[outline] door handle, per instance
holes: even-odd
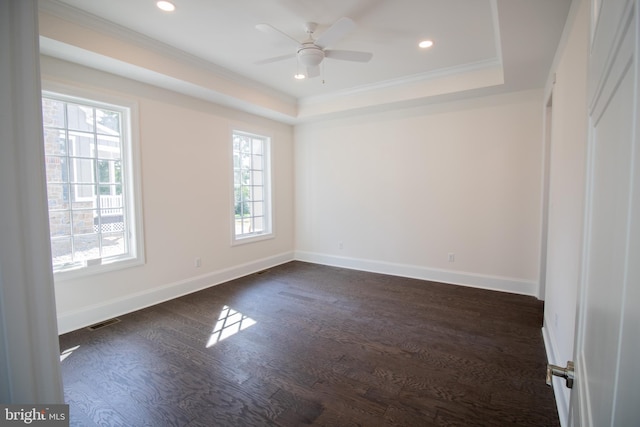
[[[571,360],[567,362],[567,367],[565,368],[550,364],[547,364],[546,375],[546,384],[550,386],[552,385],[552,376],[556,376],[564,378],[566,381],[566,387],[571,389],[573,386],[575,374],[574,369],[574,364]]]

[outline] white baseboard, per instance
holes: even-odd
[[[58,314],[58,332],[62,334],[178,297],[294,260],[371,272],[473,287],[534,296],[537,296],[537,283],[516,279],[428,268],[417,266],[335,256],[309,252],[298,251],[284,253],[176,282],[167,284],[145,291],[127,295],[74,310]]]
[[[569,415],[569,403],[563,379],[554,377],[553,382],[554,395],[555,397],[561,427],[568,427]],[[545,321],[545,326],[543,326],[542,331],[543,339],[548,363],[563,366],[567,362],[558,360],[558,353],[553,331],[546,326],[546,318]]]
[[[127,295],[118,298],[84,307],[80,309],[62,313],[58,313],[58,332],[62,334],[147,307],[241,277],[294,260],[292,251],[269,257],[176,282],[167,284],[145,291]]]
[[[537,282],[505,277],[484,275],[472,273],[429,268],[420,266],[392,263],[380,261],[343,257],[303,251],[295,251],[296,260],[345,268],[391,275],[472,287],[513,293],[538,297],[538,287]]]

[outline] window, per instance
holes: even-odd
[[[134,192],[134,153],[130,130],[131,108],[102,103],[45,92],[42,100],[47,190],[52,259],[54,273],[80,270],[95,271],[120,262],[141,263],[140,207]]]
[[[242,132],[234,131],[232,136],[233,144],[234,203],[233,220],[233,237],[235,243],[250,241],[272,236],[271,218],[270,187],[270,138]]]

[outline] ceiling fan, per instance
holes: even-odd
[[[284,60],[290,58],[297,57],[298,62],[305,67],[307,71],[306,76],[310,78],[315,77],[320,75],[319,64],[326,58],[358,62],[369,62],[374,54],[367,52],[345,50],[331,50],[326,48],[344,37],[355,28],[355,23],[349,18],[343,17],[336,22],[316,39],[312,38],[317,27],[316,23],[310,22],[306,23],[305,28],[308,38],[304,41],[300,42],[287,34],[268,24],[260,24],[256,25],[257,29],[266,33],[275,35],[281,39],[287,41],[296,46],[296,52],[289,54],[259,61],[255,63],[261,65]]]

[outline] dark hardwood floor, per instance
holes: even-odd
[[[536,298],[303,263],[294,262],[123,316],[120,322],[93,331],[83,329],[60,336],[61,350],[67,350],[62,366],[66,402],[70,404],[71,425],[80,426],[356,426],[559,426],[552,390],[544,382],[546,360],[541,333],[543,306]],[[220,318],[226,322],[222,331]]]

